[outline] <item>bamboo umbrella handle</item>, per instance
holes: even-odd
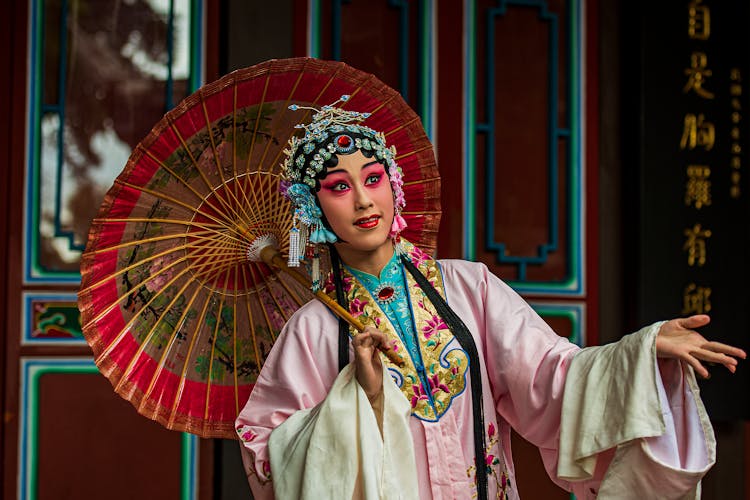
[[[302,273],[293,268],[289,267],[277,249],[270,245],[263,248],[260,252],[261,259],[268,265],[279,269],[285,272],[305,287],[310,288],[311,284],[308,278]],[[365,328],[365,325],[351,314],[339,304],[321,290],[314,292],[315,297],[326,305],[332,312],[355,328],[361,333]],[[404,366],[404,361],[396,355],[394,351],[386,346],[382,345],[378,348],[391,362],[400,367]]]

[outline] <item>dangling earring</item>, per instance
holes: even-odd
[[[395,238],[399,235],[401,231],[407,227],[406,223],[402,216],[397,212],[394,217],[391,228],[389,234],[391,238]]]

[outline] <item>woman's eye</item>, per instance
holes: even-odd
[[[380,179],[382,175],[383,174],[372,174],[367,177],[365,183],[366,184],[368,185],[377,183]]]
[[[336,191],[342,191],[348,188],[347,184],[343,182],[337,182],[330,187],[331,190]]]

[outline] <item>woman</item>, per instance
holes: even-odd
[[[528,305],[482,264],[451,260],[437,262],[397,235],[404,226],[400,172],[383,136],[360,124],[367,116],[342,110],[333,105],[317,110],[302,139],[292,139],[284,169],[289,185],[287,192],[301,226],[291,234],[290,264],[305,256],[306,232],[312,245],[330,245],[333,274],[326,288],[368,327],[351,338],[351,352],[345,346],[348,329],[317,301],[303,306],[287,323],[264,366],[248,402],[236,421],[254,498],[288,498],[517,498],[510,444],[511,427],[539,448],[552,480],[581,498],[637,496],[667,498],[696,494],[701,477],[713,463],[716,448],[711,427],[697,392],[693,371],[707,378],[702,361],[721,363],[733,373],[742,350],[706,340],[693,330],[709,322],[703,315],[656,324],[609,346],[581,349],[553,333]],[[382,357],[378,349],[393,351],[404,362],[402,367]]]

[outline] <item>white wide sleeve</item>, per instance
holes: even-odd
[[[279,499],[357,498],[366,500],[419,499],[414,451],[409,426],[410,405],[396,387],[388,372],[384,369],[382,439],[376,416],[364,391],[354,378],[354,365],[350,364],[340,373],[324,401],[313,408],[296,412],[272,432],[268,444],[275,497]]]
[[[662,323],[657,323],[610,345],[587,348],[577,353],[570,365],[566,379],[561,421],[558,477],[574,482],[589,479],[595,474],[600,452],[612,449],[616,451],[598,490],[598,499],[628,498],[650,499],[654,498],[696,499],[700,494],[700,480],[715,461],[715,439],[709,419],[701,400],[692,368],[672,360],[656,360],[655,338]]]

